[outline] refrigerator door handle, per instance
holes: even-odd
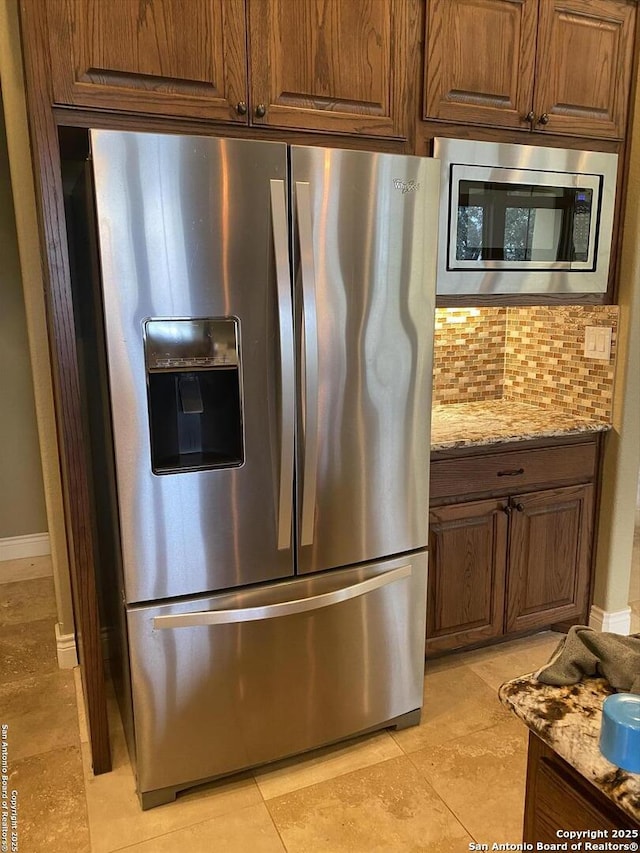
[[[272,224],[278,301],[281,385],[281,422],[280,467],[277,536],[277,550],[288,550],[291,546],[291,536],[293,505],[293,476],[295,413],[294,334],[288,239],[288,223],[285,198],[285,181],[272,179],[270,183]]]
[[[300,256],[304,333],[303,421],[304,425],[304,461],[300,545],[305,546],[313,544],[318,456],[318,350],[317,327],[316,284],[313,245],[313,231],[310,192],[310,184],[306,182],[296,182],[296,203]]]
[[[153,618],[153,629],[164,629],[215,625],[265,620],[313,611],[358,597],[408,577],[412,575],[412,566],[407,564],[353,585],[307,598],[281,602],[268,605],[234,609],[190,612],[157,616]]]

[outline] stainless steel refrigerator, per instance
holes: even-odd
[[[285,145],[281,143],[99,130],[90,132],[113,441],[132,730],[139,793],[144,808],[173,799],[177,791],[193,784],[385,726],[417,723],[423,696],[430,417],[439,167],[425,158]]]

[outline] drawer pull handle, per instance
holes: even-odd
[[[296,599],[264,605],[216,610],[195,611],[162,615],[153,617],[153,629],[162,629],[229,624],[253,621],[263,621],[269,619],[314,611],[359,597],[408,577],[412,576],[412,566],[407,564],[348,586],[307,598]]]
[[[497,477],[510,476],[518,476],[524,474],[524,468],[517,469],[507,470],[497,472]]]

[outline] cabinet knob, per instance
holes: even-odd
[[[247,112],[247,104],[243,101],[237,103],[236,108],[236,112],[240,115],[245,115]]]
[[[502,507],[502,511],[509,517],[512,513],[512,507],[509,505],[505,505],[507,506]]]
[[[535,114],[532,109],[531,111],[527,112],[529,113],[524,117],[524,121],[531,123],[535,122]]]
[[[515,509],[519,512],[521,513],[525,511],[525,507],[522,503],[518,503],[515,505]]]
[[[550,119],[549,115],[547,113],[543,113],[538,120],[538,123],[544,125],[548,124]]]
[[[259,104],[256,106],[255,113],[256,117],[261,118],[265,116],[266,112],[266,108],[264,104]]]

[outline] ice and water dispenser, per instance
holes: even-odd
[[[144,339],[151,440],[152,471],[161,474],[239,466],[244,462],[241,374],[240,370],[238,321],[234,318],[206,318],[202,319],[150,319],[144,322]]]

